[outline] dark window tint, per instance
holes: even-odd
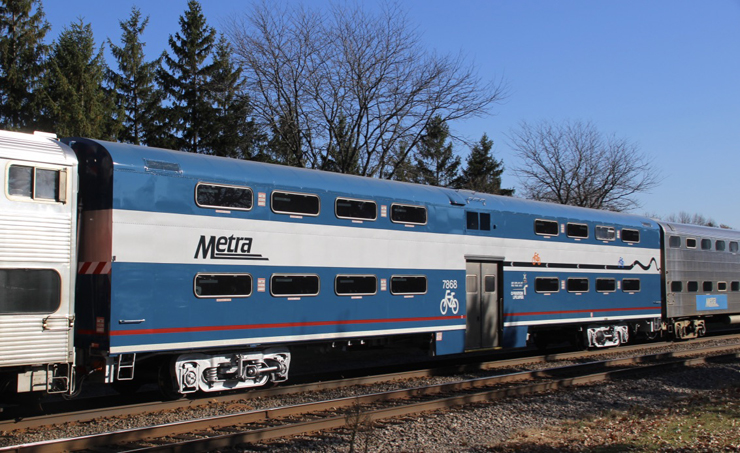
[[[417,206],[401,205],[395,204],[391,206],[391,220],[396,223],[419,224],[427,224],[427,213],[426,208]]]
[[[489,213],[480,213],[480,229],[486,231],[490,231],[491,229],[491,214]]]
[[[392,294],[404,295],[407,294],[425,294],[427,290],[427,278],[424,276],[393,276],[391,279],[390,289]]]
[[[678,236],[671,236],[669,239],[669,247],[674,248],[680,248],[681,246],[681,238]]]
[[[537,277],[535,280],[535,291],[539,293],[547,293],[558,292],[560,288],[560,283],[558,277]]]
[[[335,279],[335,291],[337,295],[374,295],[377,291],[377,277],[364,275],[338,275]]]
[[[640,233],[638,230],[624,229],[622,231],[622,241],[625,242],[637,243],[640,242]]]
[[[488,293],[491,293],[496,292],[496,277],[493,275],[486,275],[484,278],[484,291]]]
[[[253,205],[253,193],[251,189],[244,187],[227,186],[207,184],[199,184],[196,188],[196,201],[197,205],[202,207],[223,208],[242,210],[250,210]]]
[[[577,238],[588,238],[588,226],[584,224],[568,223],[567,226],[567,236]]]
[[[718,239],[715,243],[715,249],[718,251],[723,251],[726,249],[726,245],[725,241],[719,240]]]
[[[717,285],[717,290],[720,291],[727,291],[727,283],[725,282],[718,282]]]
[[[683,283],[680,281],[672,281],[670,286],[671,290],[671,292],[682,292],[683,290]]]
[[[277,213],[305,215],[315,216],[319,215],[320,205],[319,197],[315,195],[280,192],[273,192],[271,198],[271,209]]]
[[[740,281],[735,281],[731,282],[731,291],[736,292],[740,291]]]
[[[589,278],[567,278],[567,290],[570,292],[589,292]]]
[[[45,269],[0,269],[0,313],[6,314],[41,313],[53,313],[59,308],[61,299],[61,279],[57,271]]]
[[[711,281],[704,281],[702,285],[702,291],[706,292],[710,292],[713,291],[713,282]]]
[[[695,238],[687,238],[686,241],[686,247],[689,248],[696,248],[697,245],[696,240]]]
[[[478,230],[479,228],[479,213],[475,212],[468,212],[466,213],[467,219],[467,229],[470,230]]]
[[[738,242],[730,242],[729,245],[729,251],[733,253],[737,253],[738,251]]]
[[[535,222],[535,233],[539,235],[557,236],[559,233],[558,226],[558,222],[554,221],[545,220],[537,219]]]
[[[368,220],[375,220],[377,217],[377,206],[375,202],[371,201],[355,200],[349,199],[337,198],[335,204],[335,213],[337,217],[342,218]]]
[[[612,292],[616,291],[616,279],[610,278],[596,278],[596,292]]]
[[[610,226],[595,226],[595,236],[597,240],[608,241],[615,241],[615,228]]]
[[[315,275],[276,275],[271,276],[271,293],[275,296],[316,296],[319,292],[319,277]]]
[[[711,240],[707,239],[702,239],[701,242],[701,249],[704,250],[711,250],[712,246]]]
[[[252,291],[252,277],[248,274],[199,274],[195,276],[194,290],[196,296],[200,298],[231,297],[246,297],[251,295]]]
[[[625,292],[636,292],[640,291],[640,279],[623,279],[622,282],[622,290]]]
[[[694,281],[690,281],[688,282],[687,283],[687,291],[690,292],[698,292],[698,282]]]

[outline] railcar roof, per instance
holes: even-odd
[[[403,202],[413,202],[448,206],[452,204],[480,211],[499,211],[536,216],[552,219],[565,219],[648,228],[657,228],[657,224],[646,217],[626,214],[488,194],[393,181],[272,164],[248,161],[120,143],[89,140],[102,146],[110,153],[117,170],[140,172],[146,171],[146,160],[178,164],[183,176],[216,183],[239,184],[263,184],[286,190],[318,192],[330,191],[343,193],[347,196],[367,199],[375,197],[393,199]]]
[[[77,161],[75,154],[68,146],[56,140],[52,136],[44,134],[39,135],[5,131],[0,131],[0,156],[12,159],[60,165],[74,165]]]
[[[671,222],[659,221],[668,235],[672,233],[689,236],[703,237],[707,237],[740,241],[740,231],[729,229],[720,228]]]

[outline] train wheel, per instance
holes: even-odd
[[[160,393],[165,400],[176,400],[184,396],[179,391],[179,387],[174,370],[174,358],[168,360],[164,360],[160,366],[158,372],[158,385]]]

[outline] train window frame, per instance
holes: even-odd
[[[679,293],[683,292],[683,282],[681,281],[671,281],[670,284],[670,292]]]
[[[627,228],[623,228],[621,231],[621,236],[622,242],[633,244],[640,243],[641,237],[640,230]],[[625,238],[625,233],[627,233],[631,236],[635,235],[637,237],[635,238]]]
[[[597,278],[595,288],[597,292],[602,293],[613,293],[617,291],[617,287],[616,278]],[[600,281],[601,282],[612,282],[611,289],[606,290],[608,289],[599,288]]]
[[[376,221],[378,217],[378,204],[376,201],[372,200],[359,199],[342,197],[336,197],[334,205],[335,207],[335,216],[340,219],[356,220],[363,221]],[[352,203],[368,203],[374,205],[374,217],[364,217],[348,215],[340,215],[338,211],[339,203],[340,201]]]
[[[569,293],[588,293],[590,290],[590,282],[589,278],[585,277],[568,277],[566,283],[566,288]],[[571,288],[572,285],[576,286],[576,282],[581,282],[582,284],[585,280],[586,286],[585,284],[585,289],[581,288]]]
[[[726,249],[726,242],[723,240],[716,240],[714,246],[715,244],[715,250],[719,252],[724,252]]]
[[[534,220],[534,231],[536,235],[548,237],[555,237],[559,236],[560,231],[559,222],[554,220],[542,219],[538,218]],[[550,230],[541,231],[545,226],[550,226]],[[551,230],[553,224],[555,228],[553,233]],[[537,228],[541,226],[543,228]]]
[[[730,291],[733,292],[740,292],[740,281],[732,281],[730,285]]]
[[[729,252],[732,253],[738,253],[740,247],[737,241],[730,241],[729,244]]]
[[[338,296],[369,296],[376,295],[378,291],[378,279],[376,275],[368,274],[339,274],[335,276],[334,286],[335,294]],[[340,292],[338,286],[340,278],[373,278],[375,281],[374,289],[375,288],[374,292]]]
[[[392,223],[410,225],[419,225],[423,226],[428,224],[428,212],[425,206],[418,205],[414,205],[399,203],[392,203],[390,207],[390,219]],[[405,208],[412,208],[413,210],[424,211],[424,222],[422,222],[411,220],[396,219],[396,208],[400,207]]]
[[[703,281],[702,284],[702,292],[713,292],[714,290],[714,282],[712,281]]]
[[[47,268],[1,268],[0,273],[0,279],[3,283],[0,287],[0,292],[2,296],[0,307],[0,315],[49,315],[58,311],[62,305],[62,290],[63,280],[59,270]],[[16,298],[26,298],[15,303],[26,308],[29,299],[37,304],[42,300],[38,294],[27,295],[23,294],[10,294],[9,288],[26,292],[31,291],[37,291],[47,289],[50,293],[44,302],[49,303],[31,310],[24,310],[10,309],[15,307],[10,305]],[[4,284],[14,273],[23,273],[19,278],[24,278],[29,285],[19,285],[19,281],[15,281],[11,284]],[[44,288],[38,283],[42,280],[46,280],[45,283],[50,284],[48,288]]]
[[[695,293],[699,292],[699,288],[698,281],[687,281],[687,292],[694,293]]]
[[[668,244],[669,248],[681,248],[682,241],[680,236],[670,236],[669,239]]]
[[[195,187],[195,202],[198,207],[210,209],[232,210],[249,212],[254,208],[254,191],[250,187],[244,186],[226,184],[203,182],[198,182]],[[200,204],[198,189],[204,186],[217,187],[234,189],[245,190],[249,192],[250,196],[250,206],[249,208],[234,206],[215,204],[208,204],[206,203]]]
[[[67,168],[42,165],[40,166],[9,162],[6,167],[5,172],[5,194],[8,199],[13,201],[56,204],[66,204],[67,200],[68,185],[68,173]],[[18,189],[11,190],[11,184],[14,179],[11,175],[13,168],[31,169],[28,184],[31,186],[23,188],[23,193],[12,193]],[[49,190],[51,186],[45,184],[40,188],[37,182],[47,180],[44,178],[40,178],[39,174],[44,172],[51,173],[55,176],[53,183],[53,191],[55,192],[53,196],[45,196],[39,194],[44,190]]]
[[[701,250],[706,251],[712,250],[712,242],[709,238],[705,238],[700,241]]]
[[[404,296],[417,295],[423,295],[427,294],[428,290],[428,279],[426,275],[412,274],[397,274],[390,277],[389,282],[389,290],[392,295],[400,295]],[[424,279],[424,292],[417,291],[405,292],[397,291],[399,292],[394,291],[394,283],[398,278],[403,278]]]
[[[300,216],[319,217],[321,210],[321,200],[318,194],[278,190],[272,190],[270,198],[270,207],[272,212],[278,214]],[[276,194],[289,196],[294,195],[309,198],[316,199],[317,203],[317,207],[316,212],[310,211],[294,211],[280,210],[275,208],[275,198]]]
[[[482,231],[491,231],[492,225],[492,218],[490,213],[486,212],[481,212],[480,215],[480,219],[479,224],[481,232]]]
[[[727,282],[723,281],[719,281],[718,283],[717,281],[717,291],[720,292],[726,292],[728,291],[728,287]]]
[[[587,224],[571,222],[566,223],[566,233],[567,237],[579,239],[587,239],[589,236],[589,229]],[[585,234],[583,234],[583,229],[585,229]]]
[[[696,249],[697,247],[697,242],[696,238],[686,238],[686,247],[690,249]]]
[[[468,231],[475,230],[480,230],[480,216],[478,212],[474,211],[466,211],[466,228]]]
[[[616,231],[615,227],[611,226],[598,225],[594,227],[595,239],[601,241],[608,242],[612,242],[616,240]]]
[[[560,290],[560,277],[535,277],[535,292],[539,294],[549,294],[558,293]],[[546,284],[547,281],[551,285],[547,288],[551,289],[543,289],[538,286]],[[551,284],[556,281],[556,286]],[[553,290],[550,288],[556,288]]]
[[[254,280],[251,274],[247,273],[214,273],[200,272],[195,275],[193,281],[193,292],[197,299],[222,299],[245,298],[250,297],[254,291]],[[228,294],[206,295],[199,294],[197,290],[198,286],[198,277],[207,277],[249,277],[249,293],[245,294]]]
[[[622,281],[622,291],[628,293],[637,293],[641,291],[641,282],[640,278],[623,278]],[[627,289],[625,288],[627,281],[631,284],[634,282],[638,283],[637,284],[637,288],[635,289]]]
[[[276,297],[288,298],[297,297],[314,297],[320,295],[321,282],[320,277],[316,274],[287,273],[275,273],[270,275],[270,292],[271,296]],[[291,277],[316,278],[316,291],[311,293],[275,293],[275,285],[274,278]]]

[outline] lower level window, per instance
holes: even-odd
[[[596,292],[616,292],[616,279],[612,278],[596,278]]]
[[[549,293],[558,292],[560,288],[560,283],[559,278],[555,277],[536,277],[535,280],[535,291],[538,293]]]
[[[274,296],[288,297],[293,296],[315,296],[319,294],[319,277],[315,275],[274,274],[271,278],[271,294]]]
[[[639,292],[640,290],[640,279],[623,279],[622,282],[622,290],[625,292]]]
[[[395,295],[401,295],[424,294],[427,292],[427,280],[426,276],[392,276],[390,286],[391,293]]]
[[[55,270],[47,269],[0,269],[0,314],[53,313],[60,307],[61,299],[61,277]]]
[[[369,275],[338,275],[335,280],[335,291],[337,295],[374,295],[377,291],[377,277]]]
[[[194,287],[195,297],[202,298],[235,297],[247,297],[251,295],[252,291],[252,277],[248,274],[199,274],[195,276]]]
[[[589,278],[567,278],[567,288],[568,292],[574,292],[581,293],[589,291]]]

